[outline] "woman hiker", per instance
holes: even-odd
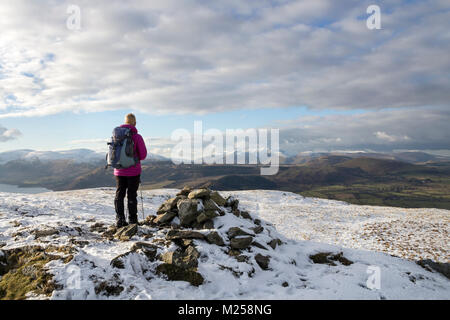
[[[132,139],[134,143],[134,153],[138,158],[139,160],[136,165],[125,169],[114,169],[114,174],[116,178],[116,182],[117,188],[115,197],[116,225],[119,228],[127,225],[124,213],[124,201],[125,195],[127,193],[129,218],[129,224],[138,224],[137,209],[137,192],[140,183],[141,165],[140,161],[145,159],[147,155],[147,151],[145,143],[141,135],[139,135],[136,127],[136,118],[134,114],[130,113],[125,116],[125,124],[119,126],[129,128],[133,134]]]

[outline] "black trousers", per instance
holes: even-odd
[[[130,223],[137,223],[137,191],[139,187],[140,179],[140,175],[128,177],[129,176],[116,176],[116,191],[115,202],[116,219],[119,220],[125,221],[124,208],[124,200],[126,194],[128,201],[127,206],[128,204],[129,219]]]

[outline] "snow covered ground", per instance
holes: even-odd
[[[109,297],[95,293],[95,282],[104,281],[125,288],[120,294],[108,298],[121,299],[450,299],[450,281],[439,273],[427,271],[412,261],[390,256],[386,253],[413,259],[430,258],[436,261],[449,262],[449,211],[433,209],[406,209],[349,205],[341,202],[308,198],[285,192],[259,190],[220,193],[234,195],[240,202],[240,209],[248,210],[252,217],[261,219],[266,232],[257,237],[277,236],[286,243],[275,250],[252,249],[255,253],[270,254],[270,270],[262,270],[256,264],[240,263],[228,255],[219,247],[200,240],[193,240],[201,254],[198,272],[206,279],[199,288],[182,281],[168,281],[149,272],[157,262],[150,263],[137,255],[131,257],[125,269],[111,268],[110,261],[116,256],[128,251],[134,242],[165,237],[160,231],[145,227],[130,241],[108,241],[90,228],[96,223],[114,224],[113,192],[110,187],[84,190],[35,194],[22,194],[0,193],[0,242],[3,250],[32,244],[47,245],[74,245],[83,241],[89,241],[77,247],[78,252],[67,265],[60,260],[54,260],[47,265],[57,282],[64,286],[53,292],[52,299],[105,299]],[[155,213],[160,204],[179,190],[173,189],[144,191],[144,207],[146,215]],[[341,253],[354,264],[333,266],[313,263],[308,256],[320,252]],[[217,225],[248,227],[244,220],[229,214],[217,218]],[[375,267],[380,269],[380,289],[369,289],[367,285],[370,270]],[[58,234],[35,238],[34,230],[52,230],[58,230]],[[78,276],[78,286],[68,285],[68,279],[73,280],[74,275]]]
[[[290,239],[308,240],[339,245],[345,247],[384,252],[407,259],[417,260],[424,259],[431,259],[438,262],[450,263],[450,211],[442,209],[431,209],[427,208],[411,209],[389,207],[367,206],[354,205],[339,201],[303,197],[294,193],[273,191],[257,190],[253,191],[225,192],[224,194],[234,195],[240,199],[240,204],[250,212],[257,212],[260,217],[274,224],[278,231]]]

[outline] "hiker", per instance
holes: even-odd
[[[116,225],[118,227],[122,227],[127,225],[124,213],[124,201],[125,195],[127,193],[129,218],[129,224],[138,224],[137,209],[137,192],[140,183],[141,167],[140,161],[145,159],[147,155],[147,151],[145,143],[141,135],[139,135],[136,127],[136,118],[134,114],[130,113],[125,116],[125,123],[119,127],[124,128],[129,128],[131,132],[134,145],[134,153],[136,156],[137,163],[135,165],[125,169],[114,169],[114,176],[115,174],[117,188],[115,197]]]

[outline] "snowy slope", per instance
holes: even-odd
[[[450,299],[450,281],[439,273],[427,271],[415,263],[372,250],[390,252],[404,248],[405,256],[425,258],[431,256],[445,262],[449,261],[448,228],[449,212],[445,210],[419,209],[410,210],[391,208],[361,207],[339,202],[304,198],[291,193],[271,191],[222,192],[223,195],[231,194],[240,200],[240,206],[249,211],[253,218],[260,218],[271,236],[277,236],[286,243],[275,250],[251,249],[256,253],[271,255],[270,270],[262,270],[256,264],[239,263],[216,246],[200,240],[194,240],[201,254],[198,272],[206,279],[199,288],[182,281],[168,281],[149,272],[155,266],[136,255],[131,257],[125,270],[110,267],[110,261],[118,255],[128,251],[134,242],[165,237],[160,231],[147,227],[140,227],[140,232],[129,241],[107,241],[90,228],[96,223],[112,224],[114,220],[113,196],[114,190],[107,188],[27,195],[0,193],[0,241],[5,249],[33,244],[46,245],[60,245],[88,242],[77,247],[78,252],[67,265],[60,260],[51,261],[47,266],[61,287],[53,292],[52,299],[107,299],[105,295],[95,294],[95,283],[101,280],[116,284],[125,288],[119,295],[108,297],[116,299]],[[172,189],[144,191],[145,214],[154,214],[161,203],[179,190]],[[314,264],[308,256],[320,252],[340,252],[354,263],[349,266]],[[368,278],[367,269],[370,265],[381,269],[381,289],[369,290],[366,284]],[[230,214],[217,218],[216,226],[236,226],[247,227],[246,222]],[[73,288],[65,285],[75,269],[80,271],[80,288]],[[33,230],[57,229],[59,234],[34,239]],[[392,243],[390,248],[375,239],[382,239]],[[392,230],[378,231],[382,226],[393,226]],[[230,270],[243,273],[237,278]],[[268,235],[264,233],[257,236],[264,240]]]
[[[309,240],[340,245],[344,247],[385,252],[403,258],[416,260],[423,259],[430,259],[440,262],[450,263],[450,211],[442,209],[432,209],[428,208],[410,209],[391,207],[364,206],[354,205],[339,201],[303,197],[294,193],[273,191],[256,190],[254,191],[228,192],[223,194],[234,195],[241,199],[240,204],[250,212],[257,212],[260,217],[274,224],[278,231],[290,238],[298,240]]]

